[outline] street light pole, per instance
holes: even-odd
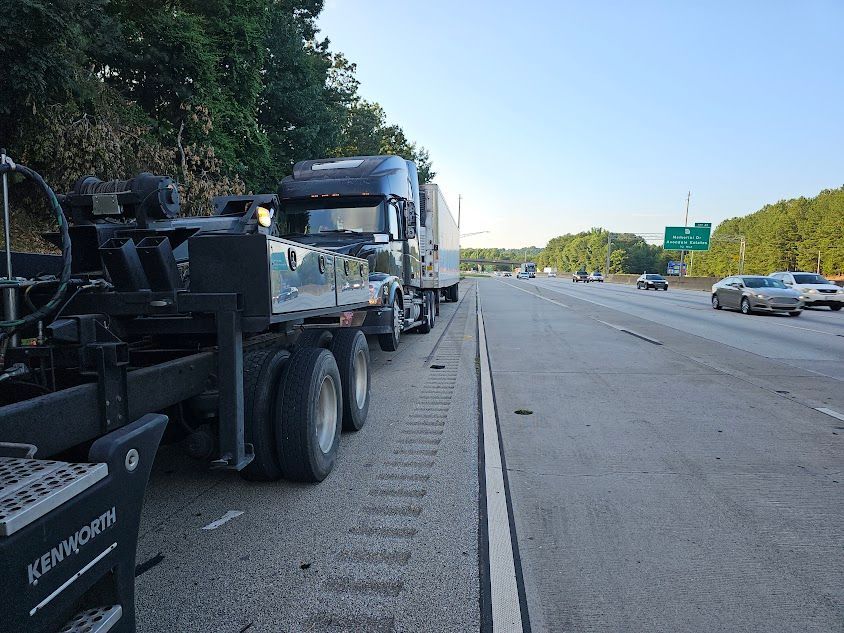
[[[458,214],[457,225],[459,229],[461,222],[461,214],[462,198],[462,194],[458,194]]]
[[[688,217],[690,198],[690,190],[687,195],[686,204],[684,224],[684,228],[688,226]],[[684,275],[683,274],[684,265],[685,251],[681,250],[680,268],[679,273],[681,279]]]

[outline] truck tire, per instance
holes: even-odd
[[[240,473],[243,478],[252,481],[271,481],[279,479],[282,474],[277,451],[276,430],[276,405],[281,396],[283,376],[290,354],[286,349],[275,346],[248,351],[243,357],[244,422],[244,440],[253,446],[254,458]]]
[[[429,291],[425,291],[423,295],[423,306],[421,322],[417,329],[420,333],[425,334],[429,333],[432,330],[434,321],[434,308],[433,293]]]
[[[404,311],[400,300],[397,296],[392,304],[393,314],[393,325],[392,332],[378,335],[379,346],[384,351],[396,351],[399,345],[404,317]]]
[[[296,344],[300,347],[316,347],[326,349],[331,349],[332,334],[330,330],[324,329],[305,329],[296,340]]]
[[[341,428],[345,431],[359,431],[365,424],[370,403],[371,389],[370,355],[366,337],[359,329],[339,329],[334,336],[331,349],[338,367],[342,391],[343,412]]]
[[[276,436],[282,474],[289,480],[303,482],[320,482],[333,470],[339,445],[342,414],[342,396],[341,381],[337,365],[331,353],[321,348],[299,348],[289,359],[286,365],[283,378],[283,393],[276,403],[276,419],[278,423]]]

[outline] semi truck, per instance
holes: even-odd
[[[217,197],[209,217],[180,217],[179,191],[172,178],[145,173],[128,180],[107,181],[82,176],[65,196],[57,196],[39,174],[0,153],[4,195],[5,252],[0,283],[3,314],[0,323],[0,587],[0,632],[134,631],[135,552],[144,490],[160,441],[181,441],[193,456],[206,459],[212,467],[237,471],[248,480],[321,481],[331,470],[337,457],[341,430],[358,430],[366,422],[370,397],[369,347],[361,329],[373,306],[369,260],[323,245],[280,238],[275,221],[281,207],[276,194]],[[57,223],[57,230],[45,235],[61,252],[60,256],[11,252],[8,176],[30,180]],[[402,198],[378,198],[382,212],[411,213],[412,189]],[[404,256],[405,224],[395,232]]]
[[[520,271],[527,274],[529,278],[535,278],[536,274],[536,263],[532,262],[523,262],[520,267]]]
[[[369,306],[361,329],[368,334],[377,335],[380,347],[386,351],[395,351],[404,332],[413,329],[426,334],[434,327],[441,300],[457,301],[459,277],[459,230],[439,188],[433,184],[419,185],[416,164],[397,156],[362,156],[301,161],[295,165],[292,174],[281,181],[278,192],[282,206],[276,217],[277,233],[288,240],[366,259],[369,266],[368,284]]]

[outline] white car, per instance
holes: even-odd
[[[518,272],[517,277],[519,279],[529,279],[530,277],[529,273],[525,271],[522,271]]]
[[[550,272],[546,274],[548,278],[556,278],[557,276],[556,272]]]
[[[589,275],[589,277],[588,281],[591,282],[599,282],[603,283],[604,282],[604,278],[601,272],[599,271],[595,271]]]
[[[800,292],[800,298],[805,307],[827,306],[834,311],[840,310],[844,304],[844,289],[832,283],[817,273],[796,272],[775,272],[769,276],[781,281],[788,287]]]

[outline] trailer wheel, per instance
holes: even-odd
[[[392,308],[393,311],[392,332],[378,335],[379,346],[384,351],[397,351],[403,326],[404,316],[403,307],[400,300],[397,295],[394,300]]]
[[[367,419],[370,400],[370,355],[366,338],[360,330],[352,329],[341,329],[336,332],[333,340],[331,349],[338,366],[342,390],[343,411],[342,428],[346,431],[358,431],[363,427]]]
[[[290,355],[286,349],[274,347],[248,351],[244,356],[243,360],[244,402],[244,437],[246,442],[252,444],[255,457],[240,473],[243,478],[253,481],[270,481],[279,479],[282,473],[278,457],[275,426],[276,405],[281,396],[283,374]]]
[[[423,334],[429,333],[433,327],[434,323],[434,308],[433,293],[429,291],[425,291],[423,295],[423,306],[421,323],[418,327],[418,331]]]
[[[459,292],[458,283],[456,283],[448,289],[449,299],[452,302],[457,302],[459,298]]]
[[[283,378],[283,396],[276,402],[277,444],[283,475],[289,480],[305,482],[320,482],[333,470],[339,445],[342,414],[342,383],[337,365],[331,353],[326,350],[317,348],[299,348],[288,361]]]

